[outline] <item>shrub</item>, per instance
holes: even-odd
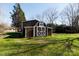
[[[9,35],[8,38],[22,38],[23,37],[23,33],[21,32],[10,32],[5,34]]]
[[[59,25],[55,27],[55,33],[79,33],[79,28],[77,27],[68,26],[64,25]]]

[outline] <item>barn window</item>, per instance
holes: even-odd
[[[38,31],[41,31],[41,29],[42,28],[38,27]]]
[[[37,36],[45,36],[46,35],[46,31],[45,27],[38,27]]]
[[[45,31],[44,27],[43,29],[42,27],[42,31]]]
[[[40,21],[39,26],[43,26],[44,24],[41,22]]]

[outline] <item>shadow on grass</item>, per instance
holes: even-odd
[[[42,48],[51,44],[60,44],[60,43],[64,43],[62,45],[58,46],[53,49],[52,49],[52,53],[51,53],[52,55],[58,55],[59,56],[60,55],[60,56],[63,56],[64,52],[70,52],[70,53],[75,52],[72,50],[72,44],[71,43],[73,43],[73,42],[75,39],[70,39],[69,37],[68,39],[65,40],[48,40],[49,43],[45,43],[45,44],[24,44],[24,45],[18,45],[17,43],[16,46],[19,46],[19,47],[22,46],[26,48],[22,50],[20,50],[21,48],[17,49],[17,52],[9,53],[8,55],[11,56],[17,55],[22,53],[27,53],[33,51],[33,50],[38,50],[39,48]],[[12,37],[8,37],[8,38],[20,38],[21,36],[20,37],[18,36],[18,33],[7,33],[8,35],[12,35]],[[61,48],[62,51],[60,51],[60,52],[58,51],[58,49],[60,49]],[[26,47],[29,46],[30,47],[30,49]],[[65,47],[66,44],[68,47]],[[78,46],[74,46],[79,48]],[[62,46],[63,45],[63,48],[61,48]],[[67,42],[68,44],[65,43]],[[55,50],[56,50],[56,53]],[[70,43],[70,42],[72,42]],[[78,39],[78,38],[77,38]],[[13,48],[12,48],[13,49]],[[14,48],[15,49],[15,48]],[[57,49],[57,50],[56,49]],[[54,50],[54,51],[53,51]],[[38,51],[39,52],[39,51]],[[35,52],[34,52],[35,53]],[[59,53],[58,52],[59,52]]]
[[[17,52],[8,54],[10,56],[19,55],[17,54],[22,54],[26,53],[27,55],[27,53],[32,51],[32,53],[35,49],[35,51],[40,49],[41,48],[45,47],[51,44],[54,44],[52,45],[57,44],[57,42],[53,41],[55,42],[51,42],[43,44],[26,44],[22,46],[27,46],[25,47],[29,46],[31,48],[29,49],[27,48],[23,50],[19,51],[19,48]],[[61,53],[55,52],[55,50],[59,51],[56,49],[58,49],[64,44],[62,44],[54,48],[53,46],[53,48],[52,52],[53,50],[52,54],[55,55],[59,55],[57,56],[61,55],[59,56],[63,55],[66,50],[64,49],[66,49],[65,47]],[[39,51],[38,50],[38,52],[39,52]],[[49,51],[49,53],[50,53],[50,52]]]
[[[31,54],[30,52],[37,51],[39,52],[39,49],[41,49],[47,46],[49,46],[50,44],[53,44],[53,43],[46,43],[46,44],[26,44],[22,46],[30,46],[30,49],[28,49],[27,48],[23,50],[19,51],[19,48],[17,52],[8,54],[9,56],[14,56],[19,54],[23,54],[26,53],[27,54],[27,53],[30,53]],[[63,56],[64,52],[67,51],[66,48],[63,48],[63,50],[61,51],[61,53],[58,53],[59,47],[61,47],[61,45],[58,46],[54,48],[53,46],[52,51],[53,51],[52,54],[50,56],[52,56],[52,54],[57,56]],[[41,54],[44,51],[40,50],[41,51]],[[35,52],[33,53],[34,56],[34,53],[37,53]],[[68,52],[70,52],[69,50]],[[50,51],[50,50],[49,51]],[[45,52],[44,52],[45,53]],[[50,53],[50,52],[49,52]],[[47,54],[47,53],[46,53]],[[37,54],[36,54],[37,55]]]
[[[9,54],[9,56],[13,56],[21,53],[26,53],[31,51],[37,49],[44,47],[50,44],[51,43],[46,43],[48,44],[35,44],[32,46],[33,47],[27,50],[26,48],[24,51],[17,51],[19,52]],[[29,46],[33,44],[28,44],[25,46],[29,45]],[[34,47],[34,45],[35,45],[35,46]]]
[[[42,55],[41,53],[45,53],[47,55],[47,54],[51,56],[55,55],[55,56],[63,56],[64,55],[64,52],[73,53],[74,51],[73,52],[71,47],[72,45],[70,46],[70,48],[64,46],[65,43],[64,42],[61,44],[61,42],[60,43],[57,43],[57,41],[55,41],[54,42],[52,41],[52,42],[44,43],[44,44],[16,44],[12,46],[16,46],[17,48],[11,48],[10,50],[16,50],[16,52],[9,53],[7,54],[8,56],[15,56],[20,54],[28,54],[29,53],[29,56],[34,55],[35,54],[35,55],[38,55],[39,53]],[[42,49],[42,48],[45,49],[44,47],[46,47],[49,46],[50,44],[52,44],[52,47],[51,48],[52,50],[51,50],[48,48],[48,50],[51,51],[47,53],[47,52],[45,52],[43,50],[39,50]],[[56,47],[54,47],[54,44],[56,45]],[[21,48],[21,45],[23,48]],[[40,53],[40,51],[42,52]],[[56,44],[57,44],[57,45]],[[35,53],[36,53],[36,54]]]
[[[9,36],[5,37],[5,39],[8,38],[23,38],[23,33],[21,32],[9,32],[5,34]]]

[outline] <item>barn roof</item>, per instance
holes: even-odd
[[[23,22],[23,26],[33,26],[38,22],[40,21],[34,20],[28,20],[30,21]]]
[[[30,21],[23,22],[23,26],[34,26],[37,22],[41,22],[37,20],[28,20]],[[46,26],[45,22],[44,25]]]

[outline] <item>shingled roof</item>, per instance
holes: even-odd
[[[23,26],[34,26],[37,22],[41,22],[37,20],[28,20],[30,21],[23,22]],[[44,25],[45,26],[46,26],[45,22]]]
[[[28,20],[30,21],[23,22],[23,26],[33,26],[38,22],[40,21],[36,20]]]

